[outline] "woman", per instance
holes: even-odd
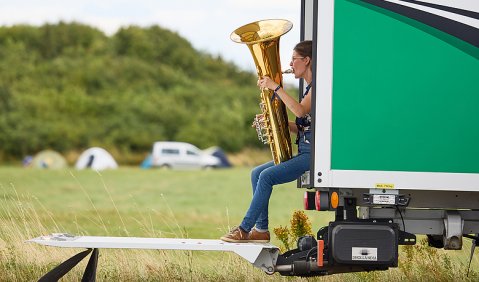
[[[234,228],[227,234],[221,237],[221,240],[229,242],[270,242],[270,234],[268,230],[268,205],[273,186],[279,184],[290,182],[295,180],[310,168],[310,139],[311,135],[310,128],[311,119],[310,115],[311,103],[311,94],[312,72],[312,41],[304,41],[297,44],[294,49],[290,65],[296,78],[302,78],[307,84],[306,90],[302,98],[300,103],[287,94],[275,81],[265,76],[258,80],[258,86],[262,89],[267,88],[273,90],[291,112],[297,117],[295,122],[289,121],[289,128],[291,132],[297,133],[298,154],[291,159],[276,165],[272,161],[256,167],[252,172],[251,176],[253,191],[253,198],[249,208],[242,222],[239,226]]]

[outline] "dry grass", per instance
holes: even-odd
[[[271,161],[271,153],[267,147],[265,149],[251,148],[247,148],[237,153],[228,154],[228,158],[230,162],[231,162],[233,166],[246,166],[250,167],[259,165],[266,162]]]
[[[420,244],[402,248],[401,259],[399,268],[381,272],[360,273],[309,278],[283,277],[277,274],[270,276],[263,273],[235,254],[227,253],[217,253],[213,256],[204,252],[178,251],[133,250],[100,250],[99,263],[97,281],[387,281],[478,281],[479,277],[477,272],[471,271],[467,277],[464,264],[453,261],[445,252],[427,247],[424,239]],[[42,223],[37,212],[28,202],[33,200],[18,196],[17,204],[13,210],[3,210],[4,216],[0,218],[0,281],[33,281],[38,279],[61,262],[84,250],[49,247],[25,242],[39,234],[47,234],[47,230]],[[63,281],[80,281],[88,259],[84,259],[80,264],[64,277]],[[51,220],[55,221],[52,215]]]
[[[465,244],[464,250],[456,252],[437,250],[426,246],[424,239],[416,246],[401,247],[399,267],[388,271],[364,273],[342,274],[325,277],[304,278],[294,277],[282,277],[277,273],[270,277],[233,253],[177,251],[133,250],[100,250],[97,278],[98,281],[479,281],[479,274],[473,270],[466,276],[468,251],[469,244]],[[60,263],[83,250],[48,247],[25,242],[29,239],[54,232],[63,232],[62,222],[58,219],[62,215],[53,213],[33,196],[10,194],[0,197],[0,281],[36,281],[43,275]],[[169,222],[170,230],[159,230],[153,226],[144,229],[142,237],[156,237],[166,234],[179,237],[189,236],[176,221],[175,214],[172,212],[165,215],[164,221]],[[110,219],[119,215],[99,211],[96,215],[98,222],[109,236],[124,236],[130,232],[128,223],[123,230],[109,228]],[[64,281],[80,281],[88,259],[84,259],[81,263],[65,276]],[[479,262],[477,253],[471,269],[476,270]],[[135,221],[148,225],[148,218],[139,218]],[[91,235],[86,231],[80,231],[78,235]],[[197,220],[205,220],[208,218],[199,216]],[[88,197],[95,196],[88,193]]]
[[[97,274],[98,281],[236,281],[268,281],[287,280],[277,275],[268,276],[235,254],[229,253],[221,253],[178,251],[135,250],[124,249],[110,250],[101,249]],[[35,281],[57,265],[84,249],[58,248],[38,245],[26,241],[41,234],[48,234],[52,232],[61,232],[60,228],[47,230],[31,203],[36,200],[25,196],[17,196],[16,204],[12,210],[12,204],[4,205],[4,199],[0,200],[1,213],[0,222],[0,281]],[[64,277],[64,281],[80,281],[88,260],[86,258]],[[55,221],[54,216],[50,216],[50,220]],[[46,209],[40,212],[48,212]]]

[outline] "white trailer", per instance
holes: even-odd
[[[33,242],[52,246],[89,248],[94,251],[84,277],[86,281],[94,280],[98,248],[136,248],[234,251],[268,273],[278,272],[282,275],[310,276],[359,271],[384,270],[398,265],[398,244],[416,244],[416,234],[426,234],[432,246],[448,249],[461,249],[463,237],[472,238],[474,248],[479,231],[479,1],[454,0],[301,0],[301,39],[313,39],[313,153],[310,172],[299,179],[298,184],[306,189],[304,200],[306,209],[335,211],[335,220],[319,230],[316,237],[301,237],[297,248],[280,255],[277,248],[268,244],[231,244],[215,241],[176,240],[156,238],[73,237],[64,234],[35,238]],[[59,278],[90,252],[86,251],[65,262],[44,278]]]

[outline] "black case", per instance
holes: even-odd
[[[357,222],[332,222],[329,227],[329,236],[330,242],[329,246],[330,258],[333,257],[334,263],[347,264],[378,265],[397,266],[398,250],[398,228],[397,224],[386,222],[359,221]]]

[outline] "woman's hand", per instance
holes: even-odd
[[[298,133],[298,128],[295,122],[296,121],[288,121],[289,129],[292,133]]]
[[[280,84],[278,84],[269,77],[268,76],[264,76],[258,80],[257,85],[262,89],[266,89],[275,90],[278,86]]]

